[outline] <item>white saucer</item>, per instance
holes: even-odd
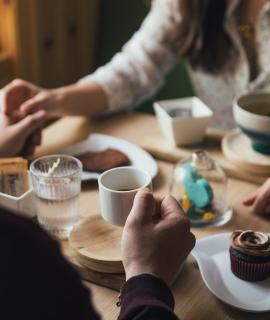
[[[62,154],[77,155],[89,151],[99,151],[104,150],[108,148],[113,148],[122,152],[130,159],[132,166],[142,169],[148,172],[153,179],[157,175],[158,169],[157,163],[153,157],[149,153],[145,151],[141,148],[134,144],[122,139],[116,138],[112,136],[100,134],[91,134],[87,139],[79,143],[69,147],[61,151]],[[97,180],[100,174],[101,173],[83,171],[82,177],[82,181],[93,180]]]
[[[229,250],[230,242],[229,243],[230,233],[226,233],[207,237],[197,241],[196,245],[192,252],[192,254],[197,261],[204,282],[211,292],[218,298],[229,305],[245,311],[256,312],[265,312],[270,311],[270,277],[266,280],[258,282],[250,282],[244,281],[236,277],[231,271],[230,264]]]

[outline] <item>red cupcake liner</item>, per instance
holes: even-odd
[[[234,274],[235,275],[239,278],[248,281],[261,281],[267,279],[270,275],[270,262],[249,262],[241,260],[230,252],[231,265],[231,269]]]

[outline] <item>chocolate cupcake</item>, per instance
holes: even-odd
[[[234,274],[241,279],[248,281],[260,281],[264,280],[270,276],[270,240],[269,236],[265,233],[248,230],[249,231],[236,231],[232,233],[231,238],[230,254],[231,264],[231,269]]]

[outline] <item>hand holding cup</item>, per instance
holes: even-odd
[[[132,209],[128,217],[123,231],[122,242],[122,256],[127,280],[132,277],[144,273],[152,274],[162,279],[169,285],[173,282],[186,258],[195,245],[195,238],[190,229],[190,225],[189,221],[175,199],[170,196],[158,200],[154,198],[152,192],[148,189],[142,189],[136,195]]]

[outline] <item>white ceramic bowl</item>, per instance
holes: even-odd
[[[211,109],[204,104],[198,97],[190,97],[189,98],[175,99],[154,102],[154,108],[159,124],[164,135],[168,142],[173,146],[181,146],[195,144],[200,142],[203,140],[207,126],[213,117],[213,113]],[[187,115],[183,116],[174,117],[169,113],[173,111],[174,112],[179,110],[179,112],[183,111]]]
[[[262,92],[254,92],[248,94],[242,95],[234,100],[233,105],[233,110],[234,118],[236,122],[243,132],[245,134],[251,139],[253,149],[261,153],[270,154],[270,116],[261,115],[253,113],[244,109],[247,107],[257,105],[259,109],[261,103],[270,103],[270,93]]]

